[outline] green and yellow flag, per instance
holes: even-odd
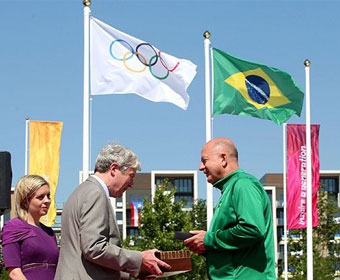
[[[223,114],[246,115],[264,119],[272,120],[277,124],[281,124],[285,122],[294,114],[300,115],[302,109],[304,94],[295,83],[290,75],[278,69],[255,63],[239,59],[214,48],[213,53],[214,83],[213,115]]]
[[[44,224],[51,227],[55,222],[56,213],[55,194],[58,183],[59,167],[59,156],[61,137],[63,122],[29,121],[29,174],[36,174],[41,176],[48,182],[50,186],[51,204],[48,213],[39,220]]]

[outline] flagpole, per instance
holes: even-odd
[[[309,70],[310,62],[307,58],[304,62],[305,67],[306,85],[306,140],[307,162],[307,194],[306,192],[307,198],[307,257],[307,280],[313,280],[313,248],[312,225],[312,219],[313,221],[312,212],[312,185],[311,162],[311,124],[310,101],[310,75]]]
[[[26,116],[25,121],[25,170],[24,174],[27,175],[28,173],[28,156],[29,150],[28,145],[29,141],[28,143],[29,126],[29,122],[30,120],[28,116]]]
[[[90,15],[91,12],[89,7],[91,4],[91,0],[83,0],[84,9],[83,7],[84,15],[84,60],[83,93],[83,154],[82,171],[83,171],[82,178],[82,182],[88,177],[89,171],[89,49]]]
[[[287,157],[287,144],[286,140],[287,130],[287,125],[285,122],[283,125],[283,190],[284,210],[284,273],[285,271],[284,276],[285,280],[288,280],[288,258],[287,237],[287,199],[286,188],[287,186],[286,181],[287,175],[286,177]]]
[[[210,51],[211,47],[210,38],[211,34],[206,30],[203,35],[205,39],[204,40],[205,67],[205,94],[206,116],[206,142],[210,141],[212,137],[211,126],[211,95],[210,66]],[[207,229],[209,228],[210,224],[213,214],[213,192],[212,185],[207,182],[206,193],[207,191]]]

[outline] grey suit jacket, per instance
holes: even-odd
[[[137,275],[140,269],[142,259],[141,252],[129,250],[121,248],[119,229],[117,225],[111,204],[102,187],[98,181],[93,177],[89,177],[87,180],[78,186],[68,199],[63,209],[62,218],[60,254],[55,279],[60,280],[113,279],[128,279],[128,274],[120,272],[132,273]]]

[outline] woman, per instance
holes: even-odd
[[[15,210],[17,217],[11,220],[4,225],[2,234],[3,254],[5,266],[9,274],[10,279],[31,280],[37,280],[41,279],[48,280],[54,278],[59,252],[57,245],[56,238],[52,229],[39,222],[40,217],[47,214],[51,202],[49,184],[45,179],[37,175],[28,175],[21,178],[18,182],[15,189]]]

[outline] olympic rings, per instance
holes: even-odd
[[[132,72],[139,73],[144,72],[147,67],[154,78],[161,80],[168,78],[169,74],[177,69],[179,62],[177,62],[175,66],[171,69],[169,69],[165,61],[161,56],[161,51],[156,52],[155,48],[150,44],[145,42],[137,45],[135,51],[133,48],[128,42],[122,39],[116,39],[111,42],[110,47],[110,54],[113,59],[123,62],[124,67],[128,70]],[[122,58],[114,54],[113,47],[115,43],[119,43],[129,49],[123,56]],[[143,66],[140,70],[134,69],[127,65],[127,61],[134,57],[135,56]],[[146,57],[138,50],[144,46],[149,47],[154,54],[147,62]],[[162,76],[156,75],[153,68],[159,61],[162,63],[158,65],[160,65],[166,70],[166,74]]]
[[[139,48],[144,45],[149,46],[155,54],[153,57],[157,57],[156,58],[155,62],[151,63],[151,58],[148,64],[146,64],[140,60],[139,55],[139,54],[136,55],[137,57],[140,61],[142,63],[147,66],[154,66],[157,62],[158,58],[157,53],[153,47],[154,46],[152,46],[148,43],[143,43],[139,44],[136,48],[136,53],[137,53]]]
[[[170,72],[172,72],[178,67],[179,63],[178,61],[177,63],[172,69],[168,69],[168,68],[165,62],[161,57],[161,52],[160,50],[158,55],[162,64],[164,67],[165,68]]]
[[[152,75],[156,78],[160,80],[164,80],[165,79],[169,76],[169,70],[167,70],[167,74],[166,74],[162,77],[158,76],[153,73],[151,65],[153,64],[151,63],[154,58],[155,58],[156,62],[158,58],[158,57],[157,53],[156,55],[150,58],[149,65],[149,70]]]
[[[129,70],[133,72],[139,73],[144,72],[147,67],[146,64],[147,62],[144,56],[140,54],[137,55],[141,56],[144,60],[144,64],[143,62],[141,63],[145,66],[140,70],[135,70],[127,66],[129,65],[126,64],[126,60],[130,58],[126,58],[127,55],[131,53],[132,52],[126,52],[123,57],[123,62],[125,67]],[[139,52],[135,52],[136,55]]]
[[[130,49],[131,56],[128,58],[126,59],[130,59],[134,54],[134,51],[132,47],[129,43],[124,40],[121,39],[117,39],[113,41],[112,42],[110,45],[110,53],[113,58],[117,60],[123,61],[123,59],[115,57],[112,51],[112,48],[115,42],[118,42],[125,43]]]

